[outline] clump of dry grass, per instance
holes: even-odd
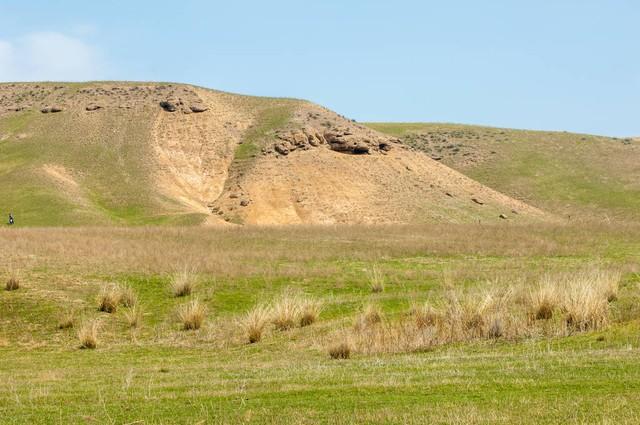
[[[553,283],[549,276],[544,277],[529,295],[528,301],[531,312],[531,317],[536,320],[547,320],[552,318],[555,310],[556,311],[561,303],[559,295],[561,295],[557,287]]]
[[[300,327],[304,327],[309,326],[317,321],[319,317],[322,307],[321,303],[317,301],[309,299],[304,299],[300,308],[300,316],[299,323]]]
[[[248,342],[252,344],[260,341],[266,326],[269,321],[270,313],[269,309],[262,306],[258,306],[248,312],[242,321],[242,325],[245,331]]]
[[[565,321],[570,330],[582,331],[602,329],[609,321],[610,312],[609,303],[617,300],[619,283],[621,276],[619,272],[596,269],[570,274],[554,276],[545,276],[529,297],[530,309],[535,320],[551,319],[556,312],[564,314]]]
[[[620,274],[596,270],[543,278],[534,289],[518,292],[511,285],[503,286],[490,282],[483,293],[472,292],[464,293],[453,289],[436,309],[430,304],[412,308],[411,315],[397,320],[381,323],[380,313],[374,305],[367,306],[357,319],[351,335],[356,350],[367,353],[389,353],[425,350],[437,345],[470,341],[480,339],[520,339],[542,334],[564,335],[568,332],[581,332],[601,329],[609,323],[612,294],[616,294]],[[558,320],[548,320],[557,316]]]
[[[8,291],[14,291],[19,289],[21,285],[20,284],[20,280],[16,274],[12,272],[10,277],[8,279],[5,284],[5,290]]]
[[[99,321],[91,321],[83,324],[78,332],[78,338],[80,342],[80,347],[84,349],[95,349],[98,343]]]
[[[284,331],[291,329],[297,326],[303,327],[308,326],[314,323],[318,320],[322,307],[321,302],[291,291],[285,291],[282,295],[273,302],[270,309],[271,321],[274,326],[277,330]]]
[[[136,306],[138,301],[137,295],[132,287],[127,286],[120,289],[120,304],[125,307],[132,308]]]
[[[120,289],[114,286],[112,287],[103,287],[101,291],[98,296],[98,310],[103,312],[110,313],[115,313],[120,302],[121,298],[121,294]]]
[[[135,304],[135,305],[128,309],[125,313],[125,318],[128,324],[132,328],[136,328],[140,326],[142,322],[142,310],[139,305]]]
[[[385,285],[385,276],[377,266],[373,266],[372,268],[367,271],[368,278],[369,282],[369,286],[371,290],[371,292],[375,293],[379,293],[384,291]]]
[[[427,303],[419,307],[415,307],[411,310],[417,327],[420,329],[432,326],[436,326],[441,320],[441,314],[431,305]]]
[[[184,330],[198,330],[202,325],[206,316],[206,307],[197,300],[193,300],[179,307],[178,312],[178,319],[182,324]]]
[[[374,304],[368,304],[364,309],[361,318],[364,323],[369,326],[374,325],[381,322],[383,317],[383,314],[380,309],[378,305]]]
[[[73,328],[75,324],[75,313],[72,311],[68,311],[63,314],[60,317],[57,323],[56,328],[62,330],[62,329],[66,329]]]
[[[333,359],[350,359],[352,349],[351,344],[347,341],[341,341],[332,345],[328,348],[328,352],[329,356]]]
[[[197,281],[197,273],[196,269],[192,268],[185,267],[180,270],[172,275],[170,284],[170,288],[172,293],[174,297],[179,297],[188,296],[194,292]]]
[[[589,279],[578,279],[572,282],[565,297],[563,308],[566,312],[566,322],[570,329],[580,331],[595,330],[600,329],[607,325],[609,321],[609,312],[610,282],[606,279],[600,281],[598,277]]]
[[[272,309],[272,322],[277,330],[285,331],[294,328],[297,324],[299,319],[301,303],[299,297],[289,294],[285,294],[275,303]]]

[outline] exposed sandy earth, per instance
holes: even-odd
[[[68,114],[77,122],[94,122],[96,116],[144,111],[135,117],[151,117],[150,130],[135,143],[147,144],[153,155],[140,159],[149,170],[151,186],[147,190],[172,201],[181,213],[195,212],[205,215],[204,224],[238,223],[268,225],[295,224],[447,222],[517,220],[548,220],[554,218],[535,208],[490,189],[390,137],[347,119],[325,108],[303,101],[265,99],[231,94],[185,85],[142,83],[22,84],[0,84],[0,117],[29,111],[33,114]],[[52,161],[41,167],[50,182],[78,205],[88,204],[74,170]],[[290,115],[283,121],[268,122],[265,114],[283,105],[291,105]],[[255,144],[255,153],[239,160],[238,153],[242,142]],[[247,139],[249,132],[257,129],[259,137]]]

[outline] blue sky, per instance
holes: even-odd
[[[186,82],[223,90],[249,94],[306,98],[360,121],[429,121],[471,123],[508,127],[573,131],[620,136],[640,135],[640,4],[637,0],[527,1],[333,1],[107,1],[0,0],[0,81],[124,79]]]

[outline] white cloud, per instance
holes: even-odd
[[[79,38],[69,36],[55,32],[39,32],[30,34],[11,40],[0,40],[0,81],[77,81],[99,79],[105,75],[105,64],[97,48]]]

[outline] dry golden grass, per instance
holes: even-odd
[[[318,300],[314,300],[302,294],[286,289],[280,297],[274,300],[270,308],[271,322],[277,330],[284,331],[291,329],[297,326],[303,327],[308,326],[314,323],[318,320],[322,307],[322,303]]]
[[[515,340],[548,334],[553,336],[602,329],[610,322],[610,294],[616,293],[620,274],[601,270],[592,270],[570,274],[545,277],[534,289],[522,297],[518,292],[524,292],[526,288],[501,287],[496,284],[489,283],[482,293],[451,291],[440,307],[436,308],[429,304],[413,309],[409,315],[388,323],[381,323],[380,315],[375,306],[369,306],[358,317],[351,336],[357,351],[367,353],[388,353],[427,350],[438,345],[485,339],[506,339]],[[556,312],[562,320],[546,320],[555,317]]]
[[[421,329],[432,326],[436,326],[441,320],[441,316],[439,312],[431,305],[428,302],[423,305],[418,307],[413,307],[411,313],[414,317],[415,322],[417,327]]]
[[[172,293],[174,297],[181,297],[190,295],[194,290],[196,285],[197,279],[197,272],[195,268],[185,267],[180,270],[174,273],[171,278],[170,287]]]
[[[557,286],[551,281],[549,276],[545,276],[529,294],[530,315],[536,320],[548,320],[552,318],[554,313],[560,306],[559,293]]]
[[[356,319],[353,327],[357,331],[363,330],[374,326],[382,322],[383,318],[383,314],[378,305],[370,303],[366,305]]]
[[[19,289],[20,287],[20,283],[19,279],[15,276],[11,276],[7,281],[5,285],[5,290],[8,291],[14,291]]]
[[[614,286],[617,295],[617,281],[606,273],[601,272],[594,275],[584,275],[574,280],[569,281],[568,288],[563,301],[563,307],[566,314],[566,322],[570,329],[577,331],[584,331],[601,329],[609,323],[609,304],[612,292]]]
[[[66,329],[73,328],[75,324],[76,319],[75,314],[73,311],[68,311],[63,314],[60,317],[57,323],[56,328],[59,329]]]
[[[80,347],[86,349],[95,349],[98,344],[98,334],[100,326],[99,322],[94,320],[84,323],[81,327],[78,332],[78,338],[80,342]]]
[[[272,317],[271,321],[278,330],[285,331],[296,327],[299,322],[301,302],[300,298],[298,296],[290,294],[285,294],[274,303],[271,313]]]
[[[349,359],[351,355],[352,350],[351,345],[348,341],[341,341],[332,345],[328,348],[328,352],[329,356],[333,359]]]
[[[120,289],[120,304],[125,307],[132,308],[136,306],[138,301],[137,295],[133,289],[133,288],[127,286]]]
[[[377,265],[375,265],[367,271],[368,281],[369,279],[369,285],[371,292],[375,293],[379,293],[384,291],[385,285],[385,276]]]
[[[248,342],[253,344],[261,341],[265,328],[269,321],[270,313],[269,309],[263,306],[257,306],[246,314],[241,323],[241,324],[245,331]]]
[[[0,228],[0,246],[6,247],[8,252],[27,253],[36,258],[47,258],[52,265],[68,272],[88,271],[110,273],[114,268],[123,273],[134,272],[173,273],[175,264],[182,264],[187,257],[202,272],[213,275],[238,277],[270,272],[275,262],[285,260],[292,263],[310,263],[339,258],[362,261],[377,261],[382,253],[389,258],[418,256],[427,252],[431,255],[448,255],[462,253],[469,255],[506,256],[516,259],[532,256],[605,255],[607,247],[602,240],[612,240],[622,243],[635,243],[640,237],[640,225],[633,223],[609,225],[602,223],[581,223],[577,225],[532,224],[521,226],[455,224],[366,226],[362,225],[332,227],[322,226],[296,226],[277,228],[243,227],[230,229],[193,227],[61,228]],[[291,277],[326,274],[326,264],[317,266],[293,267],[279,274]],[[0,266],[8,269],[12,260],[16,267],[29,267],[28,256],[14,258],[0,257]]]
[[[318,301],[309,299],[303,299],[301,303],[300,310],[300,316],[299,323],[300,327],[304,327],[309,326],[317,321],[321,312],[322,308],[322,304]]]
[[[104,312],[108,313],[112,313],[116,312],[116,311],[121,299],[121,294],[120,289],[114,286],[112,287],[103,287],[101,291],[98,296],[98,310]]]
[[[142,320],[142,310],[138,304],[135,304],[127,310],[124,314],[129,327],[133,328],[137,328],[141,326]]]
[[[206,307],[196,299],[191,301],[178,307],[178,318],[184,330],[198,330],[202,325],[206,316]]]

